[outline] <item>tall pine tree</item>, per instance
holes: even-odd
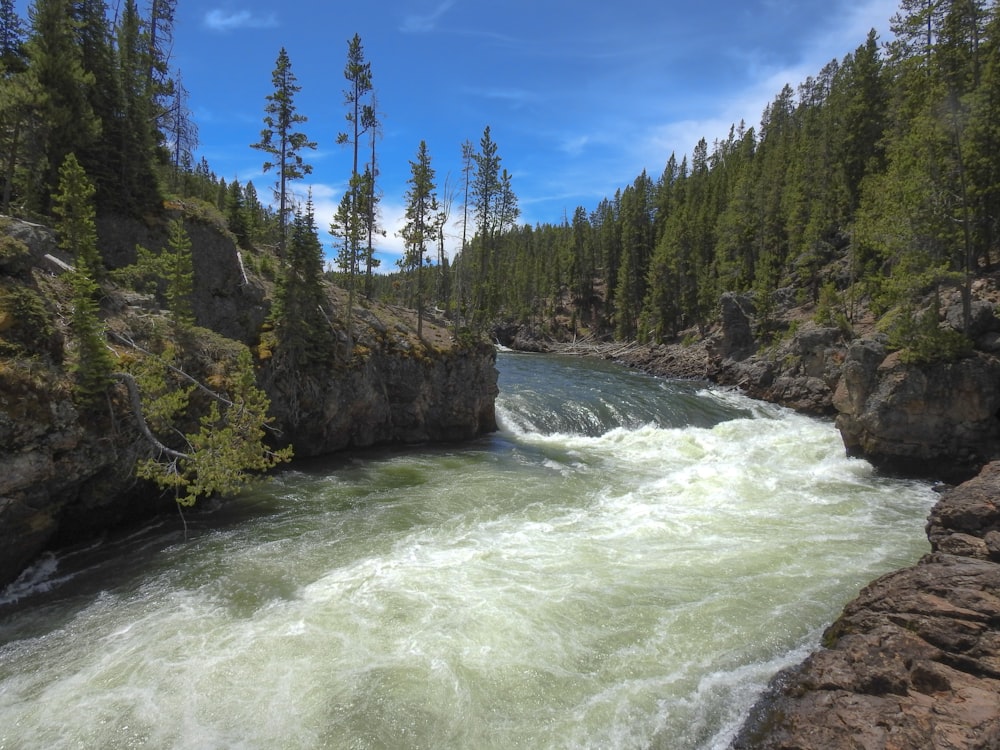
[[[312,173],[312,167],[304,161],[301,151],[305,149],[316,149],[316,143],[309,140],[305,134],[296,130],[297,126],[307,121],[306,117],[296,111],[294,97],[300,90],[286,50],[282,47],[278,55],[272,76],[273,92],[266,97],[264,124],[260,140],[251,147],[262,151],[268,156],[263,165],[264,172],[276,170],[277,176],[275,193],[279,204],[278,213],[279,235],[278,244],[279,254],[283,257],[286,245],[288,217],[292,209],[290,200],[288,183]]]

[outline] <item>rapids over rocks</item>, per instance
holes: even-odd
[[[501,432],[464,445],[354,454],[301,464],[213,513],[194,514],[186,541],[175,516],[104,544],[47,558],[0,594],[0,748],[671,748],[725,748],[774,672],[803,659],[847,601],[876,576],[916,561],[928,548],[922,522],[936,497],[928,484],[879,477],[865,461],[847,458],[835,426],[701,384],[654,379],[601,361],[501,353],[497,414]]]

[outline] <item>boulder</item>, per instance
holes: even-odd
[[[969,478],[983,465],[1000,453],[1000,360],[981,351],[957,361],[926,364],[908,364],[896,353],[885,355],[880,345],[869,342],[856,342],[849,348],[843,367],[843,375],[834,395],[833,403],[839,413],[836,422],[849,454],[862,456],[883,470],[910,475],[959,481]]]
[[[724,359],[743,360],[755,351],[758,346],[753,333],[752,317],[755,313],[754,305],[750,296],[733,293],[724,293],[720,299],[720,313],[721,335],[717,351],[718,355]]]
[[[765,353],[754,354],[738,360],[718,357],[719,352],[725,350],[725,335],[722,348],[716,347],[715,371],[711,373],[713,379],[722,384],[738,386],[750,396],[783,405],[801,412],[816,415],[833,415],[833,392],[839,380],[844,359],[843,333],[839,328],[822,327],[810,322],[806,322],[775,344]]]
[[[975,341],[987,334],[1000,332],[1000,320],[996,317],[994,304],[987,300],[972,300],[970,304],[970,313],[968,330],[966,332],[963,308],[961,304],[952,305],[946,312],[945,319],[948,326],[956,331],[963,332]]]
[[[888,574],[866,587],[826,632],[823,647],[801,664],[776,676],[731,746],[737,750],[792,748],[856,749],[950,748],[954,750],[983,750],[1000,747],[1000,564],[996,563],[1000,494],[1000,462],[987,466],[976,478],[944,494],[931,513],[927,531],[935,551],[910,568]]]

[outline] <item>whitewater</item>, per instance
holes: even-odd
[[[707,748],[725,748],[773,673],[804,658],[846,602],[874,577],[915,561],[928,550],[922,523],[936,496],[928,484],[881,477],[864,461],[847,458],[833,425],[702,384],[655,379],[602,361],[500,353],[499,432],[468,444],[366,452],[299,464],[233,501],[188,517],[188,534],[174,515],[89,546],[48,555],[0,595],[0,748]]]

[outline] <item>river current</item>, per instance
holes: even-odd
[[[0,595],[0,748],[239,748],[267,750],[310,748],[667,748],[725,748],[770,676],[817,647],[822,631],[865,583],[885,572],[912,563],[929,549],[922,525],[935,496],[928,484],[879,477],[866,462],[847,458],[833,425],[699,384],[654,379],[600,361],[500,353],[499,433],[462,445],[368,452],[300,464],[212,512],[189,514],[187,537],[176,515],[94,546],[49,555]]]

